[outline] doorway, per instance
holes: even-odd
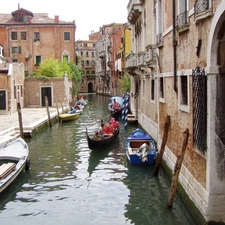
[[[51,106],[52,106],[52,88],[50,87],[41,87],[41,104],[42,106],[46,106],[45,101],[45,96],[47,96],[48,100],[48,105]]]

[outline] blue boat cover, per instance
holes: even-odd
[[[137,128],[137,129],[133,131],[129,137],[127,139],[128,141],[135,140],[150,140],[148,141],[152,140],[152,138],[141,130],[142,129]]]
[[[115,96],[113,97],[111,97],[110,100],[110,104],[112,104],[114,100],[115,98],[117,102],[122,106],[123,106],[123,97]]]

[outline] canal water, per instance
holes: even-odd
[[[146,225],[174,225],[178,224],[187,225],[195,225],[197,223],[188,209],[180,197],[176,195],[172,209],[167,209],[166,207],[170,189],[170,182],[164,171],[160,170],[158,177],[152,176],[154,167],[132,166],[127,162],[125,154],[125,140],[129,133],[135,129],[138,125],[128,125],[127,131],[122,127],[119,137],[110,145],[99,151],[91,151],[88,147],[85,132],[86,126],[91,130],[94,121],[99,121],[109,113],[107,106],[109,97],[93,94],[87,95],[89,102],[83,113],[77,120],[63,123],[55,123],[52,128],[48,128],[36,134],[30,139],[26,140],[29,146],[30,152],[31,166],[29,171],[23,171],[10,187],[3,192],[0,196],[0,224],[3,225],[9,224],[56,225],[121,225],[125,224]]]

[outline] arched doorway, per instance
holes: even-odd
[[[207,87],[208,91],[207,114],[208,119],[207,128],[207,171],[206,190],[208,194],[208,213],[208,220],[217,221],[224,221],[225,219],[224,213],[225,207],[217,201],[219,196],[220,199],[224,199],[225,195],[225,124],[225,91],[224,93],[225,80],[225,14],[224,10],[225,6],[225,0],[223,0],[218,7],[212,21],[208,40],[207,65],[207,76],[208,82]],[[218,215],[222,215],[219,218]]]
[[[93,84],[94,83],[90,82],[88,84],[88,93],[94,92],[93,91]]]

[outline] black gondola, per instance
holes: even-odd
[[[101,148],[109,144],[114,141],[114,139],[118,136],[120,131],[120,127],[118,126],[112,134],[107,136],[106,135],[102,135],[101,137],[97,135],[93,135],[93,137],[90,137],[88,133],[87,126],[86,128],[86,132],[88,144],[88,146],[90,149],[94,149]]]

